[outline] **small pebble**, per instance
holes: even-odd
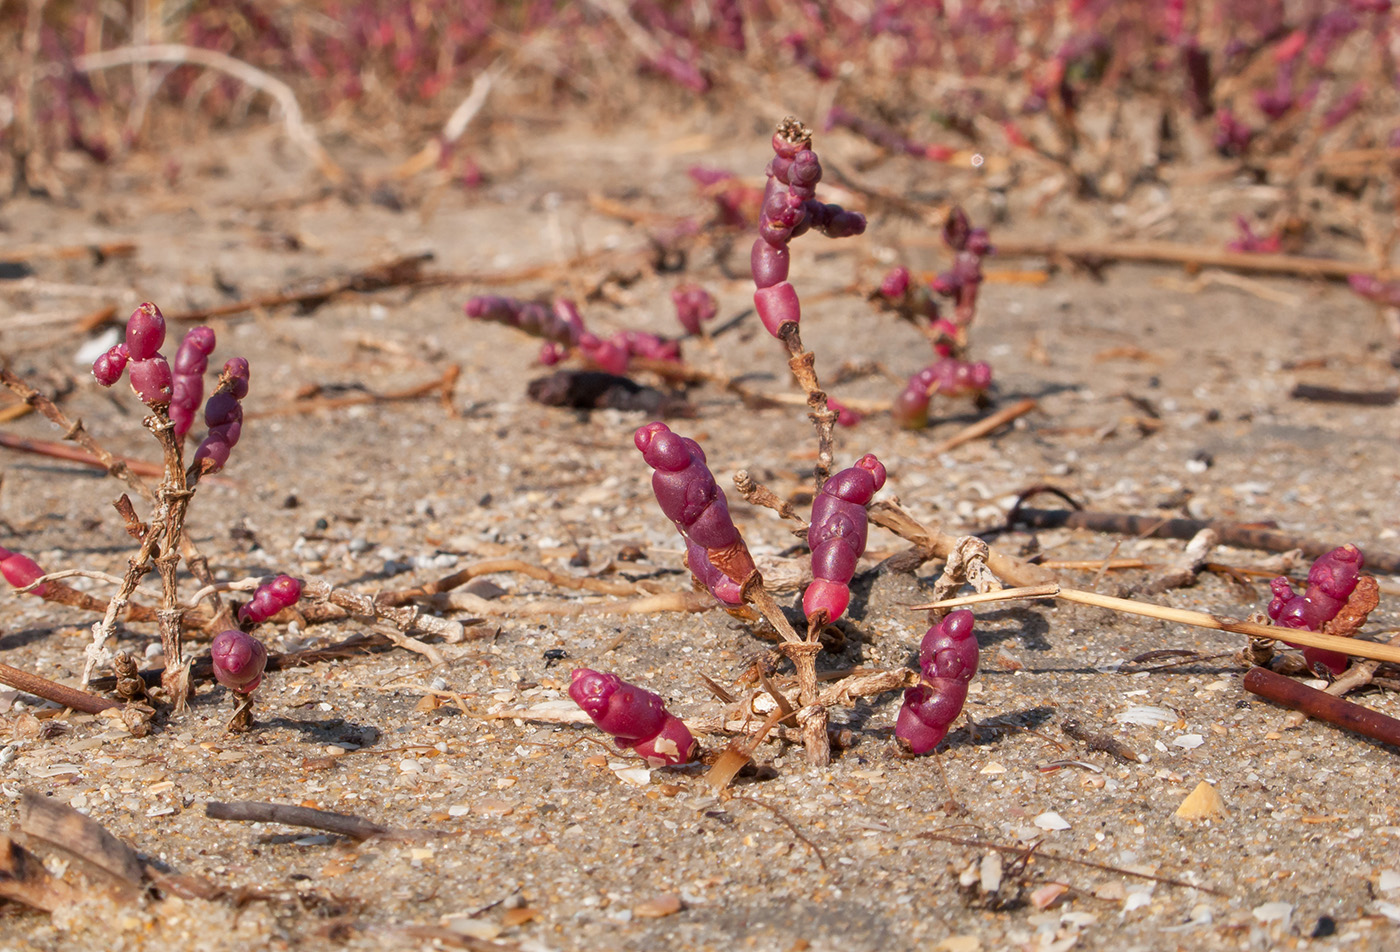
[[[640,918],[660,918],[674,914],[681,910],[682,904],[680,897],[673,893],[667,893],[642,902],[633,907],[632,911],[634,915]]]
[[[1293,906],[1287,902],[1275,901],[1262,904],[1256,907],[1252,911],[1254,918],[1263,923],[1279,922],[1286,925],[1292,914]]]

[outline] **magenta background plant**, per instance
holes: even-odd
[[[704,323],[714,319],[718,313],[718,303],[712,294],[702,287],[694,284],[683,284],[672,290],[671,297],[676,310],[677,320],[689,335],[698,335]]]
[[[614,738],[620,749],[632,749],[653,766],[686,764],[694,758],[698,746],[689,730],[681,720],[667,711],[660,695],[624,681],[616,674],[581,668],[572,671],[568,694],[588,715],[597,727]]]
[[[920,684],[905,691],[903,704],[897,718],[895,736],[902,747],[917,755],[931,752],[943,740],[965,704],[969,684],[977,670],[979,651],[974,632],[974,616],[968,610],[957,610],[950,613],[928,630],[921,643],[919,659],[922,680]]]
[[[825,482],[813,503],[808,536],[814,580],[804,592],[803,605],[806,618],[819,624],[836,620],[844,614],[850,599],[849,583],[866,546],[868,531],[867,505],[885,482],[886,469],[873,454],[866,454],[853,466],[834,474]]]
[[[632,330],[615,332],[610,338],[602,338],[589,331],[575,303],[567,299],[555,299],[551,306],[539,301],[527,301],[501,296],[480,296],[469,299],[464,308],[468,318],[504,324],[536,337],[544,338],[539,360],[547,366],[564,360],[573,349],[600,369],[616,375],[627,374],[632,358],[675,362],[681,359],[680,343],[646,332]]]

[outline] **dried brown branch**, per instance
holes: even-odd
[[[1044,257],[1052,259],[1100,262],[1139,262],[1180,265],[1193,269],[1216,267],[1238,272],[1276,274],[1298,277],[1344,280],[1352,274],[1372,274],[1383,279],[1394,277],[1393,271],[1362,263],[1279,254],[1226,251],[1170,242],[1092,241],[1059,241],[1021,240],[999,236],[996,243],[998,254],[1003,257]]]
[[[110,471],[110,463],[86,451],[57,442],[32,439],[5,432],[0,432],[0,446],[7,449],[75,462]],[[114,455],[110,458],[140,476],[158,477],[163,474],[159,464],[122,456]]]
[[[1377,712],[1310,687],[1302,683],[1257,666],[1247,672],[1243,683],[1247,691],[1330,724],[1396,747],[1400,747],[1400,721]]]
[[[1110,513],[1081,510],[1048,510],[1017,508],[1008,515],[1008,524],[1040,529],[1059,528],[1080,528],[1092,531],[1151,537],[1189,540],[1203,529],[1210,528],[1219,533],[1219,544],[1275,552],[1287,552],[1298,548],[1309,558],[1317,558],[1334,548],[1335,544],[1260,527],[1256,525],[1177,518],[1164,520],[1155,516]],[[1367,547],[1365,551],[1367,568],[1385,574],[1400,574],[1400,554],[1377,550]]]
[[[883,500],[872,504],[868,510],[871,522],[881,526],[919,547],[924,558],[948,558],[957,546],[959,537],[946,533],[936,527],[926,527],[913,518],[897,501]],[[1033,586],[1054,583],[1054,575],[1046,569],[989,548],[987,563],[992,572],[1003,581],[1015,586]]]
[[[1193,889],[1217,896],[1229,896],[1222,891],[1206,886],[1177,879],[1109,865],[1046,851],[1035,844],[1030,847],[1021,847],[951,836],[935,832],[917,833],[917,837],[980,850],[991,850],[1003,853],[1067,863],[1186,889]]]
[[[143,864],[134,850],[93,820],[64,803],[27,788],[22,791],[18,812],[19,828],[25,835],[84,863],[86,868],[99,871],[113,883],[138,892],[143,884]]]
[[[460,376],[461,367],[455,364],[448,367],[442,376],[430,381],[399,390],[380,393],[363,392],[334,397],[319,398],[315,397],[284,401],[272,407],[255,412],[245,413],[245,419],[256,419],[303,414],[358,405],[409,401],[439,394],[450,408],[451,394]]]
[[[0,662],[0,682],[27,693],[84,713],[97,714],[112,707],[120,707],[119,703],[44,678]]]
[[[1038,403],[1034,399],[1026,398],[966,427],[957,433],[935,445],[929,452],[931,456],[936,456],[962,445],[991,434],[1001,427],[1038,408]]]
[[[1192,626],[1235,633],[1263,639],[1283,640],[1303,646],[1322,648],[1351,656],[1400,663],[1400,648],[1359,639],[1341,637],[1298,629],[1287,629],[1200,612],[1157,605],[1067,588],[1057,585],[1027,587],[947,599],[933,603],[911,606],[911,610],[930,610],[938,608],[952,608],[1018,598],[1052,597]]]
[[[415,838],[430,834],[426,831],[410,831],[386,826],[355,816],[284,804],[251,801],[207,802],[205,815],[211,819],[250,822],[277,823],[320,830],[358,840],[365,840],[378,837],[397,838]]]
[[[388,606],[402,605],[453,590],[476,578],[487,575],[509,573],[522,574],[561,588],[590,591],[608,595],[629,596],[643,594],[646,590],[636,583],[627,581],[612,581],[587,577],[581,578],[554,572],[544,567],[512,558],[476,562],[440,579],[411,588],[383,592],[375,599],[381,604]]]
[[[346,174],[330,157],[305,121],[302,109],[290,87],[285,83],[247,63],[212,49],[176,44],[158,44],[147,46],[131,46],[80,56],[73,60],[72,68],[80,72],[92,72],[121,66],[156,63],[191,65],[224,73],[253,88],[265,93],[275,101],[281,111],[284,126],[289,139],[310,158],[320,172],[335,185],[346,181]]]

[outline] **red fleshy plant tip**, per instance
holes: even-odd
[[[266,650],[261,641],[246,633],[233,628],[222,632],[213,639],[210,651],[214,674],[218,682],[233,691],[244,694],[250,693],[258,687],[264,674],[267,658]]]

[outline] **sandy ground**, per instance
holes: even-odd
[[[404,650],[277,673],[259,690],[255,733],[227,736],[227,692],[202,685],[192,710],[141,740],[101,717],[37,718],[34,700],[5,695],[0,783],[7,815],[24,787],[72,804],[157,861],[224,886],[264,889],[254,901],[162,899],[120,908],[96,900],[49,917],[9,905],[0,916],[0,945],[11,949],[329,947],[892,949],[1386,948],[1398,940],[1400,815],[1388,790],[1396,751],[1320,724],[1283,732],[1283,711],[1243,692],[1239,637],[1080,607],[1013,603],[977,612],[983,662],[962,723],[936,759],[899,759],[889,742],[898,697],[867,699],[832,715],[850,743],[826,770],[807,767],[800,749],[769,742],[756,755],[762,770],[717,798],[692,770],[640,770],[591,728],[492,715],[502,710],[557,711],[571,665],[607,668],[662,694],[682,717],[716,712],[702,674],[729,688],[766,646],[724,613],[623,615],[582,608],[610,600],[503,573],[488,612],[456,611],[472,637],[440,667]],[[76,380],[62,405],[113,451],[156,458],[131,395],[100,391],[77,362],[73,320],[100,306],[154,300],[169,313],[342,274],[397,254],[432,251],[439,271],[491,275],[610,248],[616,256],[507,286],[484,281],[338,298],[307,315],[283,307],[215,321],[219,359],[243,353],[254,367],[247,425],[225,479],[199,489],[189,529],[220,575],[311,574],[364,593],[425,582],[484,558],[518,558],[568,575],[649,580],[663,590],[686,590],[675,533],[655,507],[630,434],[646,417],[612,410],[581,414],[528,401],[536,345],[506,328],[468,324],[460,307],[473,292],[581,294],[615,269],[626,284],[584,310],[596,325],[672,331],[668,290],[684,277],[719,295],[723,322],[748,306],[742,252],[725,261],[703,242],[681,276],[645,268],[645,231],[591,207],[589,192],[663,216],[704,214],[683,172],[694,161],[757,172],[766,160],[763,137],[704,118],[596,137],[561,128],[509,144],[514,163],[481,189],[408,192],[403,210],[316,190],[270,129],[98,172],[65,203],[18,199],[0,208],[5,247],[134,240],[133,258],[34,261],[35,276],[1,285],[0,347],[13,370],[50,388]],[[993,437],[935,456],[930,448],[977,416],[968,404],[941,404],[936,426],[908,434],[879,415],[837,435],[838,461],[875,451],[890,469],[886,490],[921,518],[957,531],[994,527],[1021,488],[1051,482],[1097,510],[1272,521],[1298,535],[1400,550],[1400,418],[1395,409],[1291,400],[1296,383],[1380,390],[1397,384],[1382,322],[1344,288],[1300,281],[1191,279],[1172,269],[1120,266],[1097,280],[1061,273],[1042,285],[989,282],[975,330],[975,353],[996,367],[998,406],[1034,396],[1040,408]],[[861,359],[904,377],[929,360],[917,331],[875,312],[852,288],[893,259],[932,269],[941,259],[927,227],[879,214],[864,239],[795,244],[793,278],[805,298],[804,337],[824,371]],[[120,572],[131,547],[111,506],[118,486],[70,463],[4,451],[0,540],[46,565]],[[703,443],[722,484],[744,467],[786,495],[809,486],[815,440],[797,408],[752,410],[713,386],[691,391],[696,417],[672,424]],[[904,543],[875,529],[840,653],[822,667],[909,665],[936,563],[911,576],[872,570]],[[90,617],[31,599],[0,598],[3,660],[58,680],[77,679]],[[306,804],[430,835],[359,843],[310,831],[210,821],[202,804],[235,798]],[[688,357],[776,393],[790,389],[780,350],[751,317]],[[1005,534],[998,545],[1055,559],[1173,559],[1183,544],[1060,531]],[[433,379],[454,363],[463,371],[449,411],[433,399],[288,414],[297,388],[395,390]],[[1210,575],[1157,601],[1242,617],[1267,603],[1266,588]],[[1054,204],[1038,219],[1014,205],[995,234],[1112,237],[1090,209]],[[789,530],[729,495],[739,524],[760,561],[792,555]],[[263,629],[277,650],[333,641],[363,630],[352,622]],[[1070,716],[1141,753],[1137,764],[1087,750],[1059,727]],[[1181,821],[1173,812],[1202,780],[1218,789],[1227,812],[1210,821]],[[1113,593],[1156,572],[1063,572],[1066,583]],[[877,374],[831,388],[841,397],[889,400],[899,385]],[[1191,237],[1225,200],[1181,200],[1177,234]],[[1131,662],[1159,648],[1200,652],[1176,668]],[[7,425],[22,436],[57,439],[47,422],[33,416]],[[1391,594],[1366,629],[1375,637],[1400,619]],[[1038,848],[1035,856],[937,840],[930,835]],[[924,170],[895,165],[870,174],[890,189]],[[133,623],[122,645],[144,653],[155,633]],[[1254,566],[1267,553],[1222,549],[1218,562]],[[1400,716],[1394,695],[1372,691],[1364,703]],[[1140,707],[1166,712],[1160,724],[1122,723]],[[968,201],[976,216],[992,204],[980,189]]]

